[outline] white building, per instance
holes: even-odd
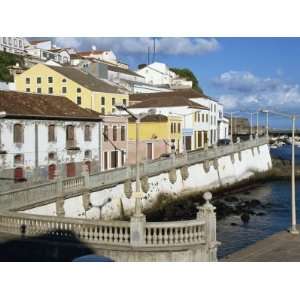
[[[100,142],[101,132],[101,120],[98,114],[81,108],[65,97],[6,91],[0,91],[0,134],[0,186],[8,186],[20,181],[39,181],[47,179],[54,179],[58,176],[75,176],[80,174],[84,168],[92,172],[99,171],[101,154]]]
[[[204,147],[204,144],[211,146],[217,143],[219,139],[228,138],[228,120],[223,117],[223,106],[213,99],[199,92],[192,89],[183,89],[170,92],[150,93],[130,95],[130,109],[136,113],[147,112],[160,113],[168,116],[171,115],[180,115],[184,118],[183,131],[183,142],[187,150],[191,150]]]
[[[145,78],[146,83],[159,86],[160,85],[166,85],[173,89],[180,88],[192,88],[192,81],[188,81],[184,78],[180,78],[177,74],[170,70],[168,66],[163,63],[155,62],[153,63],[145,66],[136,71],[136,73],[137,73]]]
[[[0,37],[0,51],[7,52],[15,54],[23,55],[26,53],[25,48],[28,44],[28,42],[25,38],[19,37]]]

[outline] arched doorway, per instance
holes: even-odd
[[[48,166],[48,179],[51,180],[55,179],[56,171],[56,165],[54,164],[52,164]]]
[[[91,172],[91,162],[89,161],[85,161],[85,163],[84,163],[87,168],[89,175]]]
[[[14,172],[14,181],[17,182],[25,181],[23,168],[19,167],[15,169]]]
[[[74,177],[76,174],[76,170],[75,163],[71,162],[73,163],[67,163],[66,166],[66,173],[67,177]]]

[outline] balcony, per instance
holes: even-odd
[[[75,140],[66,140],[66,149],[69,150],[77,151],[80,150],[80,146],[79,148]]]

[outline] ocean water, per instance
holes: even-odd
[[[258,209],[255,211],[266,213],[262,216],[250,216],[250,220],[248,224],[244,225],[239,216],[231,216],[217,222],[217,239],[222,243],[218,250],[218,257],[220,258],[232,253],[269,236],[276,232],[288,229],[290,225],[291,221],[290,203],[291,199],[291,187],[289,179],[265,183],[248,191],[250,194],[245,194],[244,192],[232,194],[232,195],[245,200],[258,199],[265,205],[265,209]],[[277,149],[271,149],[271,156],[278,157],[285,159],[290,159],[291,155],[291,146],[287,145]],[[300,180],[296,180],[296,194],[297,220],[300,220]],[[300,163],[300,148],[296,148],[295,156],[296,158],[296,163]],[[236,223],[238,226],[232,226],[231,223]]]

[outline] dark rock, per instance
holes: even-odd
[[[243,193],[244,195],[248,195],[252,192],[248,191],[244,191]]]
[[[233,222],[229,224],[232,226],[238,226],[238,224]]]
[[[259,212],[255,214],[258,216],[265,216],[267,214],[263,212]]]
[[[241,219],[243,223],[248,223],[250,219],[250,215],[248,213],[244,213],[241,215]]]
[[[238,198],[234,196],[232,196],[224,198],[224,201],[229,202],[239,202],[239,199]]]

